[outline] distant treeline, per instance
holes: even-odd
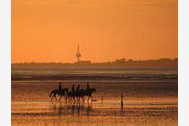
[[[116,59],[116,60],[111,62],[93,63],[89,62],[85,63],[86,62],[77,63],[79,62],[73,63],[34,63],[36,62],[28,63],[13,63],[12,66],[12,70],[25,69],[61,69],[72,69],[79,68],[79,69],[86,68],[88,69],[92,68],[96,69],[107,68],[121,68],[119,69],[126,68],[163,68],[170,68],[177,69],[178,65],[178,59],[176,58],[174,59],[164,58],[152,60],[134,60],[130,59],[126,60],[125,58],[120,58],[122,59]]]

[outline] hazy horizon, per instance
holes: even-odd
[[[128,59],[124,58],[125,60],[127,63],[129,60],[138,61],[143,61],[141,62],[146,61],[150,61],[151,60],[156,61],[164,59],[173,60],[178,59],[178,57],[171,58],[163,57],[162,58],[152,59]],[[63,62],[65,61],[59,62],[54,62],[56,61],[52,62],[54,61],[50,62],[42,62],[36,61],[22,62],[12,62],[11,64],[28,63],[60,63],[65,64],[63,63],[67,64],[66,63],[72,64],[77,63],[77,62],[76,58],[75,61],[71,62]],[[95,63],[93,64],[98,63],[112,63],[116,61],[116,60],[123,59],[123,58],[119,58],[109,61],[105,61],[101,62],[103,61],[95,62],[89,59],[88,60],[84,59],[80,60],[83,61],[90,61],[92,64]]]

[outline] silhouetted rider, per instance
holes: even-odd
[[[80,85],[78,85],[76,90],[79,91],[80,87]]]
[[[79,83],[76,89],[76,92],[78,96],[80,90],[80,86]]]
[[[60,92],[62,88],[61,83],[60,81],[59,83],[58,89]]]
[[[76,92],[75,91],[75,85],[73,83],[72,88],[72,93]]]
[[[87,89],[90,89],[89,83],[87,83]]]

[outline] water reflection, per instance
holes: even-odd
[[[51,107],[49,108],[53,113],[59,115],[57,116],[70,115],[76,116],[75,115],[79,116],[81,115],[85,115],[89,116],[91,114],[89,113],[93,111],[93,108],[91,104],[85,104],[87,105],[83,104],[62,104],[60,101],[59,103],[55,103],[51,104]]]
[[[137,110],[134,108],[128,108],[124,111],[120,111],[120,109],[107,108],[99,109],[96,104],[91,105],[85,104],[64,104],[60,102],[55,102],[57,103],[49,103],[44,107],[41,102],[39,106],[31,105],[30,105],[26,112],[23,106],[22,110],[23,112],[14,113],[12,117],[12,122],[13,126],[77,126],[132,126],[158,126],[162,125],[167,126],[177,126],[177,109],[173,110],[165,108],[161,108],[161,111],[157,110],[147,109],[142,108]],[[33,110],[31,111],[27,111],[31,109]]]

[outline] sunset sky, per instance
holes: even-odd
[[[80,46],[80,50],[82,55],[81,60],[89,60],[96,62],[112,61],[118,58],[147,59],[155,59],[165,57],[173,58],[177,57],[177,13],[177,0],[12,0],[12,62],[75,62],[76,60],[75,55],[78,43]]]

